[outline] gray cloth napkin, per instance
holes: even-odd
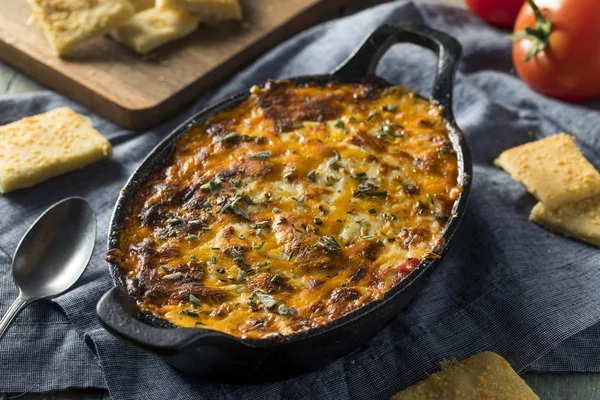
[[[143,134],[122,130],[53,92],[0,98],[0,124],[65,105],[91,116],[95,125],[115,145],[113,158],[0,198],[0,312],[4,312],[17,293],[10,278],[10,257],[23,233],[45,208],[66,196],[83,196],[92,203],[99,220],[98,242],[89,268],[75,289],[52,302],[36,304],[25,311],[0,345],[0,391],[53,390],[69,387],[107,387],[114,399],[234,399],[384,399],[434,370],[442,359],[463,358],[485,349],[501,353],[517,370],[560,371],[600,371],[600,252],[597,248],[550,233],[527,220],[535,201],[522,186],[491,164],[494,158],[504,149],[562,131],[573,133],[584,154],[600,168],[600,102],[572,105],[543,97],[529,90],[513,73],[507,34],[485,25],[463,10],[449,7],[399,1],[312,28],[275,49],[214,93],[203,96],[195,105],[169,122]],[[465,49],[454,92],[456,120],[466,135],[473,154],[474,181],[469,205],[462,225],[447,257],[405,312],[362,348],[320,370],[282,383],[248,386],[216,384],[178,373],[161,360],[117,341],[101,328],[94,313],[96,301],[112,285],[103,259],[109,218],[120,188],[145,154],[175,126],[200,109],[230,93],[271,78],[328,72],[344,59],[372,29],[387,21],[407,21],[429,25],[458,37]],[[435,57],[429,52],[411,45],[392,46],[378,68],[379,75],[426,95],[431,90]]]

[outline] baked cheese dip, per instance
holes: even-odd
[[[200,327],[219,330],[241,338],[270,338],[296,333],[326,324],[374,300],[380,299],[426,258],[435,258],[444,241],[442,235],[461,187],[457,181],[458,163],[440,107],[401,87],[387,87],[374,83],[352,84],[296,85],[286,81],[269,81],[264,88],[252,87],[250,96],[238,106],[218,114],[185,134],[164,166],[149,176],[133,196],[121,231],[119,248],[110,250],[106,260],[120,265],[129,293],[137,299],[140,309],[182,327]]]

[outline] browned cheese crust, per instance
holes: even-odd
[[[119,249],[110,250],[107,259],[120,265],[130,293],[138,299],[141,309],[184,327],[207,327],[242,337],[260,338],[291,334],[323,325],[379,298],[411,272],[423,258],[431,258],[443,242],[442,233],[461,188],[457,181],[457,161],[440,108],[402,87],[383,88],[375,84],[352,84],[330,83],[323,87],[271,81],[263,88],[253,87],[249,98],[237,107],[216,115],[182,137],[168,163],[149,177],[134,196],[125,219]]]

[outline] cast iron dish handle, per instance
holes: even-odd
[[[347,59],[333,71],[331,75],[336,75],[348,77],[364,77],[375,74],[378,62],[388,49],[394,44],[404,42],[415,44],[432,50],[437,54],[438,60],[436,78],[431,98],[444,108],[446,118],[452,120],[452,93],[454,76],[462,51],[460,43],[455,39],[442,32],[423,26],[395,24],[385,24],[375,29]]]
[[[196,340],[201,336],[203,340],[214,343],[223,341],[240,342],[237,338],[214,331],[204,330],[203,334],[199,335],[198,329],[188,329],[184,328],[170,329],[159,328],[143,322],[135,318],[139,311],[134,299],[127,293],[126,289],[120,286],[115,286],[103,295],[97,305],[97,315],[104,328],[112,334],[126,341],[144,349],[167,357],[174,354],[187,344]]]

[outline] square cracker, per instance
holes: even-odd
[[[540,400],[537,396],[502,357],[494,353],[484,352],[475,355],[461,362],[447,362],[441,364],[442,371],[429,376],[424,380],[392,396],[391,400],[429,400],[433,399],[456,400],[478,400],[483,399],[506,400]]]
[[[117,29],[111,32],[111,36],[129,47],[139,54],[146,54],[163,45],[169,42],[183,37],[193,32],[198,27],[198,18],[188,13],[169,9],[150,8],[139,13]]]
[[[199,17],[201,22],[216,22],[228,20],[242,20],[242,10],[238,0],[157,0],[157,7],[168,9],[175,9],[193,13]]]
[[[73,111],[67,107],[62,107],[43,114],[25,118],[15,122],[0,127],[0,193],[6,193],[13,190],[32,186],[47,179],[90,164],[111,154],[111,145],[98,131],[94,129],[90,119]]]
[[[495,164],[508,172],[515,180],[524,184],[531,193],[549,209],[555,209],[565,204],[577,202],[589,197],[600,194],[600,174],[585,158],[574,143],[575,137],[561,133],[541,140],[521,145],[505,151],[495,160]]]
[[[63,55],[79,44],[91,38],[105,33],[126,21],[134,14],[134,9],[128,0],[28,0],[32,8],[35,19],[57,55]]]
[[[536,204],[530,214],[530,220],[566,236],[574,238],[594,245],[600,247],[600,196],[595,196],[577,203],[567,204],[555,210],[549,210],[541,203]]]

